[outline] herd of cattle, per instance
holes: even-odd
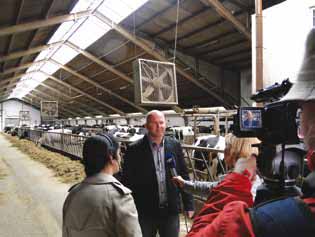
[[[58,125],[56,126],[39,126],[35,128],[17,128],[5,129],[5,132],[10,133],[14,136],[17,135],[21,138],[27,138],[40,145],[81,158],[83,144],[86,138],[87,137],[99,133],[109,133],[115,137],[124,144],[124,145],[142,138],[146,132],[144,127],[114,125],[90,126],[66,126],[62,127]],[[200,147],[217,149],[223,151],[225,147],[225,141],[224,137],[210,134],[205,134],[195,138],[193,128],[187,125],[186,127],[170,127],[166,129],[166,136],[171,136],[181,141],[181,143]],[[211,154],[207,151],[196,149],[192,149],[190,146],[190,155],[194,160],[194,168],[198,170],[205,170],[212,167],[212,172],[216,172],[213,166],[218,167],[218,163],[222,164],[224,156],[222,152],[216,152]]]

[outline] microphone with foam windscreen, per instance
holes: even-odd
[[[165,157],[167,165],[167,166],[170,170],[171,176],[174,177],[178,176],[176,169],[176,164],[175,159],[172,153],[166,153]]]

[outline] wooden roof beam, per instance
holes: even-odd
[[[69,101],[72,101],[80,105],[80,106],[87,107],[87,105],[78,101],[71,99],[73,98],[69,96],[61,92],[61,91],[54,88],[48,85],[46,85],[43,81],[37,88],[40,86],[41,86],[54,92],[56,96],[57,95],[60,95]],[[17,82],[12,83],[5,87],[6,91],[3,91],[4,93],[2,96],[2,97],[7,96],[9,96],[11,92],[14,88],[13,87],[20,81],[15,81]],[[104,113],[104,112],[94,108],[93,109],[97,114],[106,115],[106,116],[109,114]],[[0,91],[0,95],[1,93],[2,91]]]
[[[85,11],[74,13],[58,16],[53,17],[43,20],[39,20],[21,24],[19,24],[12,26],[8,27],[0,28],[0,37],[2,36],[9,35],[41,28],[50,26],[58,24],[69,21],[76,20],[81,18],[85,18],[91,15],[91,11],[87,10],[89,11]]]
[[[51,49],[63,43],[64,42],[60,41],[54,43],[40,46],[31,48],[27,50],[21,51],[16,52],[8,54],[9,55],[1,55],[0,58],[0,62],[6,61],[18,58],[23,57],[27,55],[34,54],[43,51],[47,49]]]
[[[55,101],[56,99],[56,97],[40,91],[41,90],[35,89],[33,91],[32,89],[32,94],[36,93],[40,95],[39,96],[40,98],[44,98],[46,100]],[[71,110],[72,108],[73,110],[78,112],[86,116],[91,115],[86,112],[86,111],[76,107],[72,106]],[[59,104],[62,105],[64,107],[66,107],[65,102],[61,100],[58,99],[57,102],[58,100],[58,106]]]
[[[220,24],[225,24],[227,21],[223,18],[221,18],[204,26],[200,28],[198,28],[179,37],[178,37],[177,41],[180,41],[193,36],[200,33],[201,32],[206,30],[210,32],[212,27],[216,27]],[[236,16],[240,16],[245,13],[240,12],[236,12],[235,15]],[[194,46],[188,46],[190,47],[185,47],[184,50],[189,49],[187,48],[191,48]],[[196,47],[204,47],[201,44]],[[209,40],[208,40],[208,42],[212,42]],[[168,42],[171,43],[171,41]]]
[[[213,57],[209,57],[207,58],[211,61],[217,61],[223,58],[224,59],[228,57],[229,57],[245,53],[249,54],[251,53],[251,49],[249,48],[245,49],[243,49],[231,52],[227,54],[218,55]]]
[[[1,93],[0,91],[0,101],[6,100],[10,94],[11,93],[4,92],[6,93]]]
[[[30,73],[25,73],[14,76],[3,80],[0,80],[0,86],[6,83],[22,77],[28,75],[30,75],[35,72],[28,72]],[[52,87],[47,85],[43,82],[39,85],[42,86],[53,91],[57,94],[61,94],[69,100],[73,100],[72,99],[71,97],[64,94]],[[19,67],[12,68],[5,71],[4,74],[8,73],[8,71],[16,71],[20,69],[26,68],[32,64],[33,63],[28,63],[23,65],[22,65]],[[12,91],[13,87],[20,81],[15,81],[15,82],[10,84],[6,86],[6,89],[11,88],[10,91]],[[101,114],[108,115],[102,111],[96,110],[94,110]],[[36,62],[34,63],[39,63],[40,61]],[[43,61],[45,61],[44,59]]]
[[[30,75],[35,72],[29,72],[27,73],[19,74],[15,76],[8,78],[0,80],[0,86],[1,86],[6,83],[11,81],[12,80],[18,79],[24,76]]]
[[[60,110],[61,114],[66,114],[61,112],[64,111],[68,114],[71,114],[73,116],[79,116],[77,115],[81,116],[79,115],[81,114],[73,112],[63,108],[61,105],[60,107],[58,102],[58,110]],[[42,100],[42,98],[37,95],[36,95],[33,93],[30,93],[24,97],[32,97],[39,101],[39,106],[40,108],[40,103]],[[34,104],[34,101],[33,102]],[[58,112],[59,114],[59,111]]]
[[[108,64],[96,57],[90,53],[82,49],[70,42],[66,42],[65,44],[86,57],[87,58],[99,65],[116,75],[120,77],[122,79],[131,84],[134,84],[133,80],[129,77],[127,76],[123,73],[116,69],[112,66]]]
[[[177,2],[177,0],[171,0],[173,1],[169,2],[170,5],[166,7],[160,11],[159,11],[152,16],[148,19],[145,19],[143,22],[136,26],[136,28],[139,28],[148,23],[153,19],[161,15],[162,15],[169,10],[174,7],[174,6]]]
[[[41,99],[35,95],[31,94],[29,94],[25,96],[21,99],[24,100],[29,100],[31,103],[32,104],[37,106],[40,111],[41,105]],[[69,113],[65,111],[61,108],[59,108],[58,113],[59,114],[62,116],[66,116],[66,117],[70,116],[70,113]],[[72,112],[71,113],[72,115]]]
[[[33,103],[32,99],[27,97],[24,97],[20,99],[25,102],[30,104],[30,105],[35,107],[35,108],[40,110],[40,109],[37,105]]]
[[[24,4],[24,0],[21,0],[19,6],[18,5],[17,16],[15,21],[15,25],[17,25],[20,19],[21,14]],[[14,42],[14,36],[13,34],[9,36],[8,46],[6,48],[6,54],[9,54],[10,50],[11,51],[13,40]],[[5,66],[5,62],[2,62],[2,71],[4,70]]]
[[[63,65],[56,61],[52,59],[49,60],[49,61],[55,64],[64,70],[68,72],[76,77],[81,79],[82,80],[91,84],[97,88],[108,94],[113,96],[118,99],[124,102],[140,111],[145,113],[148,112],[147,110],[139,106],[127,99],[121,96],[107,88],[89,78],[90,77],[84,76],[84,75],[77,72],[68,67]]]
[[[12,85],[9,85],[5,87],[0,89],[0,94],[3,93],[11,93],[12,90],[13,92],[13,88],[14,89]]]
[[[209,10],[210,9],[211,9],[210,7],[206,7],[201,9],[200,10],[195,12],[191,15],[184,18],[178,21],[177,25],[179,26],[180,25],[201,14]],[[176,27],[176,23],[174,23],[170,25],[153,34],[149,35],[152,37],[155,37],[169,31],[170,30]]]
[[[231,12],[224,7],[224,5],[217,0],[201,0],[204,4],[208,5],[209,4],[216,10],[218,14],[230,22],[235,26],[238,31],[245,35],[246,38],[250,41],[251,41],[251,32],[234,16],[233,16]]]
[[[100,100],[93,96],[83,91],[82,90],[75,87],[66,82],[60,80],[53,76],[46,73],[42,71],[38,71],[44,74],[47,78],[49,78],[54,81],[67,87],[71,88],[71,89],[79,94],[81,94],[98,103],[102,105],[108,109],[109,109],[121,115],[125,115],[126,114],[122,111],[112,106],[105,102]]]
[[[189,49],[194,50],[192,49],[199,47],[197,48],[202,48],[204,44],[205,45],[208,44],[208,46],[210,42],[216,41],[220,39],[222,37],[230,36],[235,34],[239,34],[237,30],[233,29],[232,31],[224,32],[219,34],[215,36],[205,40],[189,46],[190,47],[186,47],[185,50],[191,50]]]
[[[248,53],[243,53],[241,54],[235,55],[228,58],[224,58],[219,60],[213,61],[217,64],[224,64],[228,63],[231,64],[236,63],[240,61],[246,60],[250,60],[251,59],[251,55]]]
[[[248,6],[241,1],[239,0],[229,0],[229,1],[241,9],[245,12],[250,12],[251,8],[252,7]]]
[[[48,85],[43,82],[36,88],[39,89],[39,86],[43,87],[52,91],[56,94],[60,94],[61,96],[65,97],[65,99],[69,101],[74,101],[72,102],[76,103],[81,106],[86,107],[88,106],[84,103],[80,102],[76,100],[73,100],[73,98],[63,93],[56,89],[51,86]],[[109,115],[105,113],[104,112],[94,108],[93,106],[93,110],[97,113],[103,115],[107,115],[105,116]]]
[[[236,41],[235,41],[220,45],[220,47],[216,47],[211,49],[202,51],[203,52],[197,55],[200,56],[209,55],[215,52],[217,52],[225,49],[231,47],[241,44],[246,42],[250,46],[249,42],[245,39],[241,39]]]
[[[161,61],[168,61],[168,59],[164,56],[158,52],[154,50],[149,46],[142,40],[138,39],[137,37],[126,30],[120,26],[116,24],[107,17],[102,14],[98,12],[95,12],[94,15],[103,22],[111,27],[124,37],[128,39],[134,43],[136,45],[141,48],[149,54],[155,58]],[[227,105],[224,99],[223,98],[207,88],[193,77],[193,76],[184,71],[184,69],[177,65],[176,67],[176,71],[186,79],[194,84],[199,88],[215,98],[222,103],[222,104]]]
[[[25,69],[26,69],[34,65],[39,64],[46,61],[47,60],[38,60],[40,61],[35,61],[28,63],[23,64],[17,67],[12,67],[7,69],[0,73],[0,77],[1,76],[15,72]]]
[[[39,111],[40,109],[40,100],[31,95],[26,95],[28,96],[24,96],[21,100],[22,100],[37,108]],[[62,110],[60,110],[60,113],[59,113],[61,117],[68,117],[71,115],[67,113]]]
[[[29,67],[33,65],[34,64],[42,63],[43,62],[48,61],[57,65],[61,68],[73,75],[89,83],[107,93],[124,102],[135,108],[140,111],[145,113],[148,111],[147,110],[139,106],[114,92],[105,87],[89,78],[73,70],[68,67],[63,65],[56,61],[52,59],[48,59],[50,60],[42,60],[35,62],[27,63],[22,65],[18,67],[11,68],[7,70],[6,70],[2,73],[0,73],[0,75],[3,75],[18,71]],[[9,78],[6,82],[10,81],[8,80],[16,79],[23,76],[25,74],[21,74],[21,76]],[[10,85],[11,86],[17,85],[15,84],[17,83]],[[0,81],[0,86],[1,84],[1,79]]]
[[[56,0],[51,0],[47,6],[45,10],[45,14],[43,16],[44,19],[47,19],[49,15],[51,9],[53,5]],[[30,48],[33,42],[36,37],[37,33],[38,32],[40,28],[35,28],[37,29],[33,30],[31,39],[30,40],[26,49],[25,50],[31,49]],[[19,58],[18,59],[16,64],[17,66],[21,65],[21,64],[25,58],[24,56]],[[10,35],[13,36],[14,36],[14,34]],[[15,76],[15,73],[14,74]]]

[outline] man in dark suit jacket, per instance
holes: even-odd
[[[143,138],[132,144],[128,148],[124,157],[123,172],[123,183],[132,190],[139,216],[139,220],[143,235],[143,237],[155,237],[158,231],[160,237],[178,237],[179,231],[179,214],[181,207],[179,191],[181,194],[185,210],[190,218],[193,216],[193,200],[192,195],[184,192],[180,192],[171,181],[171,174],[169,164],[164,157],[171,155],[175,162],[175,166],[177,173],[187,180],[189,179],[187,168],[184,161],[182,148],[180,144],[177,140],[170,138],[164,136],[166,126],[164,114],[156,109],[148,113],[146,121],[146,128],[149,132]]]

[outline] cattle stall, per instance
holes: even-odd
[[[213,181],[217,180],[220,173],[225,173],[224,165],[222,159],[219,154],[223,155],[223,149],[210,148],[206,146],[204,147],[182,144],[183,151],[184,157],[186,162],[192,179],[194,180]],[[82,159],[82,152],[84,141],[89,137],[73,134],[69,134],[36,130],[32,130],[27,128],[19,128],[18,136],[31,140],[36,144],[70,155],[78,159]],[[131,141],[124,139],[117,139],[121,142],[122,148],[122,153],[124,153],[126,147]]]

